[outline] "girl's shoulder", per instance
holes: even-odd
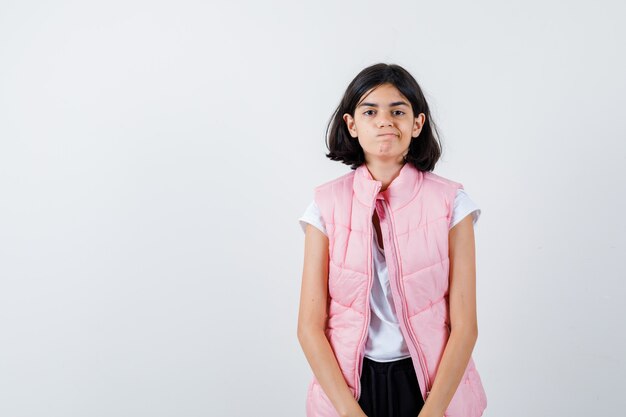
[[[458,188],[462,189],[463,187],[462,183],[440,175],[430,171],[424,171],[424,180],[433,182],[440,185],[449,186],[458,189]]]
[[[343,181],[352,181],[355,174],[355,170],[353,170],[334,178],[321,183],[315,186],[314,188],[316,191],[328,188],[333,186],[334,184],[339,183]]]

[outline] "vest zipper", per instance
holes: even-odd
[[[391,217],[391,210],[389,209],[387,201],[382,200],[382,204],[385,210],[388,221],[387,223],[390,231],[389,243],[391,243],[390,253],[392,253],[394,257],[394,261],[396,268],[395,274],[398,291],[400,292],[400,300],[402,303],[401,317],[405,324],[406,332],[411,340],[416,349],[418,360],[424,379],[425,385],[425,389],[424,402],[430,393],[430,389],[431,387],[427,370],[424,360],[424,355],[415,335],[414,335],[406,313],[407,309],[406,300],[404,292],[404,286],[400,272],[400,268],[399,259],[395,243],[395,231]]]
[[[356,368],[356,379],[355,384],[356,388],[355,395],[355,399],[359,400],[361,393],[361,389],[362,389],[360,381],[362,371],[363,361],[365,350],[366,335],[368,334],[370,319],[371,319],[370,300],[371,289],[373,282],[372,242],[374,237],[373,232],[373,223],[372,218],[374,211],[376,208],[376,197],[369,216],[369,228],[368,251],[367,257],[369,266],[368,269],[368,278],[367,293],[365,309],[366,319],[364,328],[362,332],[360,341],[359,343],[358,364]],[[377,185],[374,195],[375,197],[377,195],[382,185]]]

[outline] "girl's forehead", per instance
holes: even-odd
[[[391,95],[402,96],[402,94],[395,85],[386,83],[386,84],[379,85],[375,87],[370,88],[367,92],[363,94],[362,98],[381,95]]]
[[[357,104],[357,106],[361,105],[365,100],[369,103],[376,103],[380,100],[382,100],[381,96],[385,96],[385,101],[390,100],[390,102],[404,101],[408,101],[404,95],[392,84],[383,84],[372,88],[362,95]]]

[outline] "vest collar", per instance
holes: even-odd
[[[357,199],[364,204],[369,207],[373,205],[376,199],[382,199],[387,201],[394,212],[404,206],[414,198],[420,189],[423,182],[424,172],[419,170],[410,163],[405,163],[402,167],[397,177],[390,184],[385,191],[379,192],[383,182],[374,179],[368,169],[365,163],[355,169],[353,187],[354,193]]]

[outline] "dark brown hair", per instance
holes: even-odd
[[[411,74],[399,65],[379,63],[362,70],[349,84],[338,106],[330,120],[326,130],[326,144],[330,152],[325,156],[332,160],[339,161],[350,166],[354,169],[366,162],[363,150],[358,141],[351,137],[343,117],[346,112],[354,117],[356,106],[363,95],[370,90],[383,84],[388,83],[394,85],[410,102],[414,116],[425,113],[425,122],[417,139],[412,139],[404,162],[412,163],[417,169],[424,171],[432,171],[441,155],[441,147],[438,130],[432,119],[428,105],[420,86]]]

